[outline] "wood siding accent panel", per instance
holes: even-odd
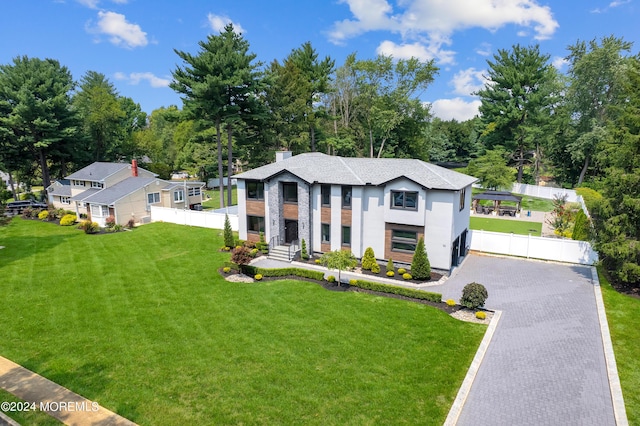
[[[331,252],[331,244],[329,243],[321,243],[321,250],[324,254],[325,253]]]
[[[321,207],[321,223],[331,223],[331,208],[329,207]]]
[[[298,206],[299,205],[295,204],[284,203],[283,206],[283,217],[286,219],[294,220],[298,220]]]
[[[255,233],[249,233],[248,231],[247,236],[247,240],[245,241],[254,242],[259,242],[260,240],[260,235]]]
[[[247,200],[246,203],[246,214],[252,216],[266,217],[265,216],[265,202],[263,201],[251,201]]]
[[[352,226],[352,210],[350,209],[341,209],[341,224],[345,226]]]
[[[413,259],[413,253],[407,253],[391,250],[391,246],[392,230],[403,230],[415,232],[417,233],[417,240],[424,236],[424,227],[407,225],[385,223],[385,259],[392,258],[394,262],[401,262],[410,264]]]

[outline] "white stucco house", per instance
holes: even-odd
[[[167,181],[158,178],[156,174],[141,168],[134,159],[131,163],[118,163],[96,162],[67,176],[64,180],[55,181],[47,189],[49,203],[55,207],[75,211],[78,216],[84,215],[104,227],[107,217],[113,216],[116,223],[124,225],[132,219],[137,223],[147,222],[150,218],[150,206],[154,205],[163,207],[180,208],[193,208],[202,204],[203,182],[183,181]]]
[[[286,152],[277,154],[276,162],[236,175],[238,192],[239,238],[257,242],[260,232],[264,232],[265,239],[271,246],[287,244],[305,239],[310,251],[320,253],[340,249],[350,249],[356,257],[361,257],[367,247],[372,247],[377,258],[402,263],[410,263],[419,237],[424,236],[426,248],[432,267],[447,270],[456,265],[460,257],[465,255],[469,242],[468,235],[471,195],[471,185],[476,182],[476,178],[415,159],[396,159],[346,158],[316,153],[308,153],[294,156]]]

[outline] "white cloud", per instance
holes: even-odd
[[[401,44],[399,45],[391,41],[385,40],[377,48],[376,53],[380,55],[392,56],[396,59],[405,59],[416,58],[422,61],[428,61],[432,59],[437,59],[441,64],[453,63],[455,52],[441,49],[441,45],[432,45],[426,46],[418,42],[407,44]]]
[[[492,53],[492,48],[491,44],[484,42],[480,44],[480,46],[474,51],[478,54],[482,56],[488,56]]]
[[[129,48],[142,47],[148,44],[146,34],[139,25],[127,22],[125,16],[114,12],[104,11],[99,11],[97,26],[88,30],[96,33],[108,35],[110,42],[117,46]]]
[[[556,69],[560,70],[568,64],[569,62],[568,60],[562,57],[559,57],[557,56],[552,59],[552,64]]]
[[[123,80],[127,81],[130,85],[137,85],[144,80],[148,81],[151,87],[156,88],[168,87],[171,81],[170,79],[166,78],[156,77],[153,73],[149,72],[145,72],[131,73],[127,75],[121,72],[116,72],[113,77],[117,80]]]
[[[606,13],[610,9],[618,7],[631,3],[631,0],[614,0],[609,3],[607,7],[601,8],[599,7],[591,10],[590,13],[597,14]]]
[[[484,76],[485,70],[477,70],[474,68],[468,68],[468,69],[457,72],[451,81],[451,83],[454,87],[454,93],[458,95],[468,96],[482,88],[486,81]]]
[[[454,119],[458,121],[465,121],[470,119],[479,114],[479,108],[481,104],[481,100],[466,101],[459,97],[451,99],[440,99],[431,103],[431,110],[435,116],[443,120],[449,120]]]
[[[451,35],[455,32],[469,28],[484,28],[492,32],[504,26],[512,24],[534,32],[534,38],[539,40],[551,38],[559,24],[553,17],[550,7],[539,5],[536,0],[398,0],[396,9],[386,0],[339,0],[348,5],[354,18],[335,22],[329,33],[329,40],[336,44],[343,44],[345,40],[370,31],[388,31],[401,35],[404,45],[411,45],[410,41],[418,41],[429,46],[432,53],[438,51],[443,44],[450,44]],[[451,55],[442,56],[451,60]]]
[[[612,1],[609,5],[610,8],[613,8],[621,6],[627,4],[631,2],[631,0],[614,0],[616,1]]]
[[[99,4],[101,0],[75,0],[82,5],[83,5],[92,9],[97,9]],[[114,3],[119,4],[127,4],[129,0],[110,0]]]
[[[234,32],[238,34],[245,34],[246,32],[242,26],[238,23],[233,21],[228,17],[224,15],[218,15],[210,13],[207,16],[209,24],[214,31],[219,33],[224,30],[225,26],[229,24],[232,24],[234,28]]]

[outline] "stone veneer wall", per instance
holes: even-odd
[[[286,182],[296,183],[298,190],[298,236],[299,240],[305,239],[308,252],[312,246],[312,233],[310,186],[300,179],[290,173],[286,173],[271,180],[268,184],[268,204],[270,223],[265,225],[270,228],[271,236],[279,235],[280,243],[284,243],[285,236],[283,204],[283,197],[281,183]]]

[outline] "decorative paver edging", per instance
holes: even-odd
[[[597,269],[592,266],[591,269],[592,279],[600,326],[606,365],[616,424],[620,426],[626,426],[629,424],[626,412],[623,395],[620,382],[613,348],[604,304]]]
[[[459,390],[452,406],[444,423],[445,426],[452,426],[456,425],[472,386],[481,364],[487,351],[502,314],[502,311],[496,310],[475,356]]]

